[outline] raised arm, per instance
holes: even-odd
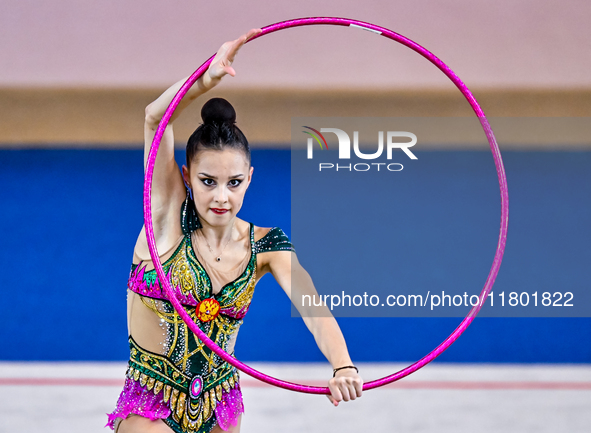
[[[162,252],[169,250],[182,234],[180,223],[180,209],[186,193],[181,173],[174,157],[174,144],[173,123],[186,107],[198,97],[217,85],[226,74],[235,75],[235,71],[231,66],[238,51],[248,39],[260,33],[261,29],[253,29],[232,42],[228,41],[221,46],[206,72],[188,92],[178,106],[170,120],[163,135],[154,167],[152,193],[152,213],[154,234],[158,250]],[[145,166],[151,145],[158,126],[168,106],[187,78],[176,83],[145,108],[144,138],[145,142],[144,161]],[[145,228],[142,228],[134,252],[134,260],[146,260],[150,258],[145,233]]]
[[[286,251],[277,251],[261,254],[264,270],[271,273],[295,305],[303,319],[307,327],[313,335],[318,346],[334,369],[353,365],[349,355],[343,335],[335,319],[326,305],[320,307],[304,305],[301,301],[303,295],[309,295],[313,299],[319,297],[310,276],[299,262],[295,253]],[[336,406],[340,400],[349,401],[361,396],[362,392],[363,381],[355,369],[347,368],[337,371],[334,378],[330,379],[328,384],[332,394],[328,398]]]

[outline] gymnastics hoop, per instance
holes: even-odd
[[[351,19],[330,17],[309,17],[280,22],[261,28],[262,32],[246,41],[250,42],[267,34],[293,27],[312,25],[334,25],[354,27],[369,31],[396,41],[420,54],[441,70],[456,86],[464,96],[478,117],[485,133],[495,161],[501,196],[501,223],[498,243],[492,266],[480,295],[480,299],[485,299],[492,288],[501,264],[506,242],[508,225],[508,192],[506,176],[499,148],[489,123],[477,101],[467,87],[452,70],[433,54],[421,46],[407,38],[388,29],[372,24]],[[154,166],[161,139],[172,115],[186,93],[208,68],[215,55],[215,53],[191,75],[176,94],[161,119],[149,152],[144,183],[144,216],[147,240],[150,254],[160,282],[168,298],[181,318],[206,346],[227,362],[250,376],[272,385],[295,391],[314,394],[330,394],[329,387],[315,387],[284,381],[264,374],[233,358],[207,337],[190,317],[177,299],[164,272],[155,243],[151,210],[151,192]],[[467,315],[453,332],[437,347],[422,358],[409,366],[393,374],[364,384],[363,390],[373,389],[396,381],[413,373],[433,360],[449,347],[468,327],[481,309],[483,302],[479,302],[476,306],[472,307]]]

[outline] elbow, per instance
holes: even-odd
[[[153,103],[148,105],[145,109],[145,125],[153,128],[157,127],[160,122],[161,118],[161,114],[160,116],[153,107]]]

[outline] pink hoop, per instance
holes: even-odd
[[[488,140],[495,162],[501,194],[501,223],[498,243],[492,266],[480,295],[481,300],[485,298],[492,288],[500,267],[506,242],[508,223],[508,193],[506,177],[499,149],[489,123],[479,105],[470,91],[448,66],[426,49],[405,37],[385,28],[368,23],[344,18],[322,17],[311,17],[280,22],[263,28],[262,32],[248,41],[252,41],[267,34],[292,27],[312,25],[333,25],[357,27],[376,33],[398,42],[416,51],[435,65],[457,86],[469,103],[478,117]],[[154,164],[164,131],[173,113],[181,100],[190,88],[207,69],[213,58],[215,53],[191,75],[172,100],[163,117],[157,130],[149,153],[144,185],[144,214],[147,239],[151,257],[161,284],[178,314],[205,345],[226,361],[245,373],[266,383],[295,391],[316,394],[330,394],[329,388],[302,385],[281,380],[264,374],[230,356],[207,337],[191,319],[175,296],[163,270],[155,244],[151,211],[151,192]],[[481,309],[481,303],[473,307],[455,330],[437,347],[418,361],[391,375],[364,384],[363,390],[376,388],[396,381],[418,370],[433,360],[449,347],[468,327]]]

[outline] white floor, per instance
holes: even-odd
[[[242,382],[246,411],[243,417],[242,432],[355,432],[562,432],[571,433],[591,431],[591,365],[498,365],[432,364],[392,386],[369,391],[360,399],[334,408],[324,396],[304,395],[263,385],[243,374]],[[70,432],[105,433],[106,413],[111,411],[120,392],[125,363],[0,363],[0,432],[37,433]],[[287,380],[306,381],[317,384],[331,374],[327,365],[307,364],[252,364],[255,368]],[[393,373],[404,366],[389,364],[360,365],[364,379],[370,380]]]

